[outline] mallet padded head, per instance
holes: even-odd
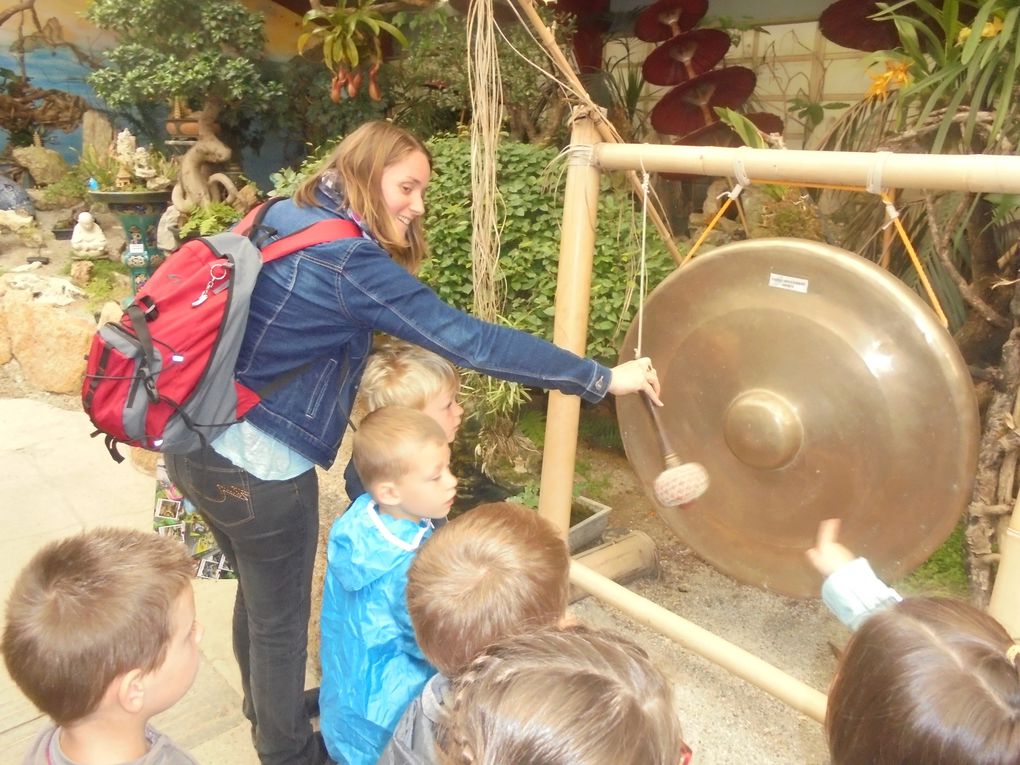
[[[701,496],[707,489],[709,485],[709,477],[705,468],[700,463],[684,463],[667,467],[655,480],[653,486],[655,497],[660,504],[666,507],[675,507],[689,503]]]

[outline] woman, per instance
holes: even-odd
[[[658,403],[659,382],[649,359],[639,359],[610,369],[516,330],[485,323],[447,305],[414,276],[426,254],[423,234],[424,194],[431,175],[431,158],[425,146],[414,136],[389,122],[370,122],[345,137],[323,168],[300,187],[293,199],[273,205],[264,222],[267,239],[284,236],[331,217],[346,217],[359,225],[363,236],[317,245],[265,265],[253,292],[247,329],[236,369],[238,380],[256,391],[293,369],[301,371],[202,451],[166,459],[171,478],[208,520],[215,538],[239,576],[233,621],[234,651],[241,669],[245,714],[252,723],[254,744],[263,765],[320,762],[323,754],[302,706],[312,571],[318,536],[318,487],[314,464],[328,469],[335,459],[376,329],[436,352],[459,366],[532,386],[555,389],[596,402],[607,395],[645,391]]]

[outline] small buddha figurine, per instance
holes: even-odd
[[[105,257],[107,241],[104,233],[90,212],[81,212],[72,232],[71,247],[75,259],[93,259]]]

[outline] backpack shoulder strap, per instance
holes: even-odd
[[[275,204],[287,198],[288,197],[272,197],[265,202],[255,206],[237,223],[231,229],[231,231],[250,238],[256,229],[260,227],[265,216],[271,207]]]
[[[337,218],[316,222],[305,228],[262,247],[263,263],[291,254],[307,247],[339,239],[350,238],[357,238],[361,236],[361,230],[353,221]]]

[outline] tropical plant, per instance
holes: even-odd
[[[405,11],[394,15],[394,22],[407,30],[410,42],[403,56],[384,66],[384,70],[389,69],[390,88],[386,95],[391,102],[390,117],[425,137],[444,131],[454,131],[470,121],[470,90],[466,60],[468,55],[466,17],[451,13],[443,4],[435,8],[417,12]],[[512,140],[558,145],[565,142],[567,106],[557,85],[535,67],[545,65],[546,55],[534,40],[520,24],[501,29],[498,51],[505,119],[504,126]]]
[[[871,60],[881,67],[866,98],[847,112],[830,131],[821,148],[851,151],[891,150],[917,153],[1014,154],[1020,141],[1016,72],[1020,62],[1020,5],[1014,0],[954,0],[943,3],[912,0],[886,6],[879,17],[893,21],[900,44],[895,50],[877,52]],[[1019,217],[1016,197],[970,192],[900,192],[895,201],[902,221],[924,263],[962,353],[973,368],[992,367],[981,375],[995,381],[989,392],[975,492],[968,513],[965,536],[970,550],[969,569],[972,595],[977,602],[985,602],[990,588],[999,516],[990,508],[1015,494],[1012,468],[1003,466],[1013,428],[1012,413],[1020,378],[1020,359],[1010,333],[1015,331],[1020,295],[1006,286],[1014,284],[1019,254],[1015,242]],[[835,240],[847,248],[884,263],[911,285],[917,281],[897,243],[883,240],[884,206],[870,195],[823,191],[819,205],[833,212]]]
[[[179,236],[183,238],[193,236],[205,236],[227,230],[232,225],[242,217],[240,212],[234,207],[224,202],[209,202],[195,208],[187,214],[186,218],[179,228]]]
[[[321,43],[324,64],[333,73],[331,96],[334,102],[340,102],[342,88],[346,86],[349,98],[356,97],[367,72],[367,91],[372,100],[381,100],[381,93],[376,77],[383,60],[383,33],[406,47],[407,39],[399,28],[388,20],[375,0],[338,0],[336,5],[327,9],[315,6],[304,15],[303,22],[308,31],[302,34],[298,41],[298,49],[301,53],[310,42]]]

